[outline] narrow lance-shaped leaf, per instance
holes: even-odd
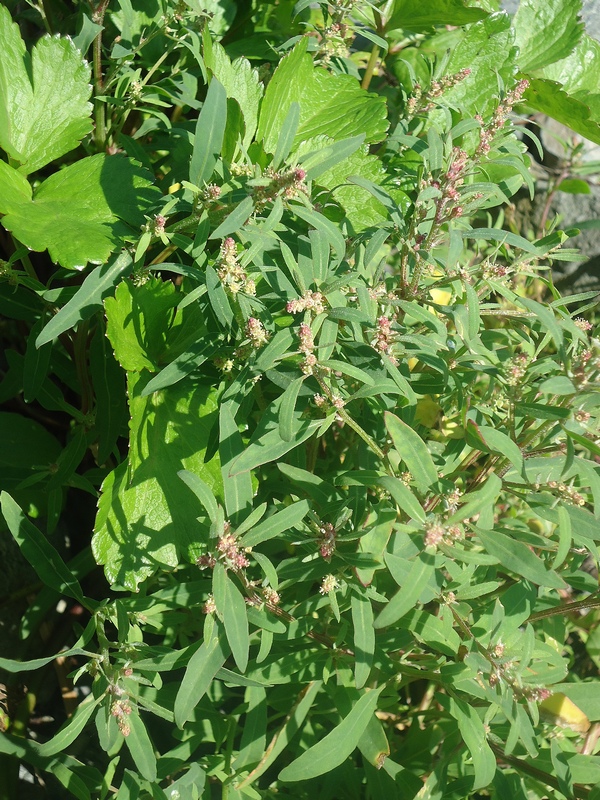
[[[59,554],[42,533],[26,518],[18,504],[5,491],[0,494],[0,502],[2,513],[12,535],[19,546],[23,555],[35,569],[37,574],[44,583],[60,592],[73,597],[84,606],[88,607],[79,583],[73,576]]]
[[[198,118],[195,131],[194,144],[190,166],[190,182],[199,187],[209,180],[214,170],[222,145],[227,119],[227,94],[221,83],[214,76],[210,83],[204,104]]]
[[[132,263],[131,256],[127,251],[123,251],[104,265],[96,268],[87,276],[78,292],[59,311],[47,324],[36,339],[36,346],[40,347],[56,338],[62,333],[75,326],[78,322],[89,318],[97,309],[101,308],[103,299],[130,268]]]
[[[226,635],[236,664],[242,673],[246,670],[249,650],[249,636],[248,619],[246,605],[243,597],[229,576],[222,564],[216,563],[213,573],[213,594],[218,613],[222,616]]]
[[[429,553],[425,551],[418,555],[411,567],[408,577],[404,580],[398,579],[393,570],[393,558],[388,558],[386,553],[386,562],[394,579],[399,583],[400,588],[378,615],[374,623],[375,628],[381,628],[391,625],[415,607],[417,601],[424,587],[428,582],[434,571],[435,565],[435,558]]]
[[[133,708],[130,714],[126,717],[126,722],[129,726],[130,730],[129,734],[125,737],[125,741],[138,771],[145,779],[151,782],[156,781],[157,773],[157,766],[154,748],[144,724],[137,709]]]
[[[191,717],[194,709],[206,692],[218,671],[223,665],[229,652],[224,630],[219,621],[215,620],[214,630],[211,637],[203,643],[190,660],[176,697],[174,708],[175,721],[178,727],[182,728]]]
[[[355,670],[355,680],[356,688],[360,689],[366,684],[372,667],[375,648],[375,631],[373,625],[373,612],[371,602],[364,594],[353,593],[351,599],[352,620],[354,632]]]
[[[355,749],[372,716],[376,709],[379,696],[386,684],[378,688],[364,693],[353,707],[351,711],[336,728],[287,766],[279,775],[281,781],[293,782],[310,779],[330,772],[345,761]]]
[[[437,482],[438,478],[437,472],[430,453],[425,443],[417,433],[409,426],[392,413],[386,411],[385,416],[386,427],[393,441],[394,447],[406,465],[413,477],[419,491],[424,492]]]

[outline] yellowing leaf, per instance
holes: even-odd
[[[590,721],[584,712],[572,701],[563,693],[557,692],[541,702],[539,706],[542,716],[557,725],[568,727],[575,731],[583,733],[587,732],[590,726]]]

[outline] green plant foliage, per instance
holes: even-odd
[[[580,0],[523,1],[513,18],[492,1],[242,3],[109,0],[68,12],[59,0],[0,8],[0,306],[3,347],[0,357],[0,548],[6,567],[0,669],[10,702],[0,706],[0,797],[17,797],[29,777],[48,797],[87,800],[417,799],[595,798],[600,790],[596,725],[600,720],[600,603],[598,596],[600,481],[598,426],[600,360],[595,291],[561,297],[553,282],[553,264],[577,258],[558,222],[547,218],[554,192],[587,193],[595,165],[579,165],[576,142],[539,202],[544,216],[534,224],[519,213],[537,189],[531,160],[542,156],[524,118],[535,108],[599,142],[598,44],[582,32]]]

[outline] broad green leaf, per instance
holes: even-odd
[[[360,135],[332,143],[313,152],[309,152],[298,159],[305,169],[307,179],[314,180],[350,157],[362,144],[364,140],[364,133]]]
[[[197,517],[204,516],[202,506],[177,475],[182,468],[200,476],[215,493],[220,494],[222,489],[218,458],[204,463],[210,432],[216,420],[216,401],[212,390],[204,384],[180,384],[147,397],[141,395],[150,374],[128,373],[128,387],[131,421],[129,463],[124,462],[109,474],[103,483],[92,546],[96,560],[103,565],[109,581],[136,592],[139,582],[159,568],[174,568],[182,556],[192,561],[200,555],[202,540],[206,541],[208,530],[197,521]]]
[[[89,699],[80,704],[73,715],[68,721],[49,741],[42,744],[40,748],[40,754],[45,757],[48,757],[62,752],[80,735],[88,721],[99,704],[104,698],[101,696],[95,699]]]
[[[515,41],[520,50],[519,67],[523,72],[532,72],[569,56],[577,45],[585,28],[579,17],[581,10],[581,0],[556,0],[550,3],[540,3],[535,0],[521,0],[513,21],[516,34]]]
[[[199,114],[195,130],[193,151],[190,166],[190,182],[196,186],[201,187],[209,180],[212,175],[220,153],[227,121],[227,94],[223,86],[217,79],[213,78],[210,83],[205,101]]]
[[[70,39],[45,36],[40,39],[28,55],[17,24],[13,23],[9,10],[4,5],[0,9],[0,49],[3,54],[0,64],[0,147],[5,150],[11,160],[20,165],[20,172],[27,174],[37,170],[75,148],[92,129],[90,95],[90,68]]]
[[[386,25],[386,31],[392,31],[398,29],[414,31],[426,31],[434,26],[445,25],[460,26],[475,22],[486,17],[488,13],[481,9],[466,6],[465,0],[430,0],[426,3],[416,0],[395,0],[392,9],[392,14]]]
[[[281,533],[289,530],[303,520],[310,508],[309,503],[305,500],[300,500],[286,507],[263,520],[243,535],[240,542],[244,547],[253,546],[276,537]]]
[[[498,559],[501,565],[513,573],[538,585],[562,590],[565,586],[564,581],[553,571],[547,569],[543,561],[533,553],[529,546],[509,536],[498,531],[488,531],[478,528],[476,530],[478,537],[488,553]]]
[[[435,567],[435,557],[430,553],[422,551],[413,562],[408,575],[404,581],[400,582],[390,566],[392,577],[399,582],[400,588],[385,606],[376,618],[374,624],[375,628],[382,628],[391,625],[414,608],[424,588],[434,573]],[[390,564],[394,563],[390,558]]]
[[[384,688],[385,684],[378,688],[363,693],[350,712],[337,727],[281,771],[278,779],[288,782],[293,782],[310,779],[330,772],[345,761],[355,749],[377,707],[379,696]]]
[[[112,345],[117,359],[123,368],[128,371],[139,371],[145,369],[155,372],[166,349],[169,331],[175,316],[175,308],[180,298],[172,282],[153,278],[139,286],[129,280],[122,281],[117,287],[114,297],[108,297],[105,301],[105,308],[107,319],[107,335]]]
[[[373,624],[373,611],[371,602],[365,595],[354,592],[351,597],[351,606],[354,641],[355,663],[354,671],[356,688],[360,689],[366,684],[371,671],[375,649],[375,630]]]
[[[496,771],[496,759],[492,750],[486,740],[486,732],[483,722],[473,707],[463,700],[455,697],[448,697],[436,693],[436,697],[443,707],[447,709],[457,722],[462,737],[471,754],[475,776],[472,789],[477,790],[488,786],[491,782]]]
[[[600,43],[584,33],[570,55],[545,67],[539,71],[525,95],[528,104],[555,118],[573,130],[597,143],[600,141],[600,88],[597,77],[600,66]]]
[[[459,40],[453,51],[446,69],[447,74],[455,74],[466,68],[471,70],[470,74],[443,94],[443,101],[461,108],[464,114],[480,114],[485,117],[497,106],[499,101],[498,80],[501,79],[507,87],[512,85],[517,55],[517,50],[514,44],[514,32],[507,14],[492,14],[470,26]]]
[[[120,278],[130,270],[132,262],[131,255],[125,250],[112,258],[107,264],[95,268],[86,278],[78,291],[58,312],[47,324],[36,339],[36,346],[40,347],[56,338],[62,333],[72,328],[80,321],[88,319],[94,312],[101,308],[103,299],[113,288]]]
[[[530,80],[530,84],[524,95],[524,100],[528,107],[547,115],[584,137],[595,143],[600,145],[600,114],[593,114],[586,102],[586,96],[582,94],[581,99],[568,93],[558,81],[544,78],[535,78]]]
[[[222,617],[226,635],[233,657],[240,672],[244,673],[248,665],[249,645],[249,633],[247,609],[243,596],[228,575],[222,564],[216,563],[213,573],[213,590],[217,611]]]
[[[79,583],[74,577],[59,554],[37,527],[26,518],[21,509],[8,493],[2,492],[0,496],[0,504],[2,513],[10,531],[25,558],[29,561],[44,584],[53,588],[60,593],[73,597],[84,607],[88,607]]]
[[[589,183],[581,179],[564,179],[557,187],[557,191],[559,191],[570,194],[592,194]]]
[[[354,78],[343,74],[333,75],[321,68],[314,68],[311,55],[306,52],[308,40],[303,36],[292,51],[282,59],[268,85],[262,103],[257,134],[257,139],[262,141],[267,152],[274,153],[290,106],[296,101],[300,106],[300,120],[295,139],[296,145],[305,140],[323,134],[337,140],[344,139],[364,133],[368,143],[381,141],[387,128],[385,99],[362,90]]]
[[[238,102],[243,115],[245,126],[243,144],[246,149],[252,141],[258,122],[258,113],[263,93],[263,86],[259,78],[258,72],[246,58],[241,57],[231,61],[223,47],[215,41],[211,48],[211,55],[208,59],[205,51],[205,63],[224,88],[228,97],[233,98]]]
[[[293,102],[290,106],[280,131],[273,159],[273,168],[278,169],[288,156],[292,148],[300,120],[300,107],[297,102]]]
[[[245,452],[244,443],[233,414],[231,402],[221,402],[219,413],[219,448],[226,514],[234,526],[244,517],[252,506],[253,492],[251,474],[246,471],[232,474],[231,469],[237,458],[242,456]]]
[[[156,375],[152,379],[144,389],[144,396],[173,385],[186,377],[200,367],[218,348],[219,342],[208,338],[201,338],[191,345],[189,349],[179,355]]]
[[[438,475],[430,453],[425,443],[415,431],[391,412],[385,412],[385,424],[396,450],[412,475],[419,491],[426,492],[438,479]]]
[[[48,250],[52,260],[69,269],[82,269],[88,262],[101,263],[119,246],[132,227],[137,230],[145,221],[144,215],[161,197],[161,191],[152,185],[152,176],[147,170],[122,155],[107,156],[99,154],[80,160],[52,175],[40,184],[32,194],[31,190],[18,201],[11,202],[11,198],[0,193],[0,213],[4,214],[2,225],[31,250],[40,251]],[[0,172],[0,182],[7,171],[3,168]]]
[[[151,782],[156,781],[157,773],[157,767],[155,754],[153,745],[137,708],[132,708],[131,714],[127,718],[127,723],[130,728],[130,732],[125,738],[125,742],[137,769],[143,778]]]
[[[177,726],[181,729],[193,715],[193,711],[208,689],[218,671],[223,665],[229,653],[224,630],[216,619],[212,636],[201,645],[190,660],[178,690],[174,706],[174,713]]]

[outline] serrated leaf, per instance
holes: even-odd
[[[413,477],[419,491],[426,492],[438,479],[437,471],[425,442],[412,428],[390,412],[385,412],[385,425],[392,439],[395,449],[406,465]]]
[[[155,372],[167,346],[167,337],[175,315],[175,307],[180,300],[173,283],[152,277],[148,282],[138,285],[129,280],[122,281],[118,286],[114,295],[105,300],[105,310],[107,318],[107,335],[112,345],[117,359],[123,368],[128,371],[138,371],[145,369]]]
[[[498,83],[499,77],[507,87],[513,83],[513,75],[516,66],[517,50],[514,44],[514,32],[507,13],[496,13],[470,26],[460,38],[453,51],[446,69],[448,74],[455,74],[464,69],[469,68],[471,73],[444,94],[443,101],[461,108],[463,114],[480,114],[485,117],[498,105]]]
[[[341,74],[333,75],[322,69],[313,67],[312,57],[306,51],[308,38],[303,36],[292,51],[282,59],[268,85],[262,103],[257,134],[257,139],[262,141],[267,152],[274,154],[285,119],[293,102],[300,104],[300,120],[295,138],[296,147],[302,141],[322,134],[338,140],[364,133],[368,143],[381,141],[387,128],[385,99],[361,89],[353,77]]]
[[[144,213],[162,197],[160,190],[152,185],[152,176],[147,170],[121,155],[108,156],[98,154],[80,160],[52,175],[40,184],[33,194],[11,203],[11,196],[0,193],[0,212],[5,214],[1,224],[30,249],[41,252],[47,249],[52,260],[69,269],[83,268],[88,262],[103,263],[131,230],[123,222],[138,229],[145,222]],[[5,177],[6,169],[1,169],[0,180]]]
[[[159,568],[174,568],[182,556],[192,561],[199,556],[202,537],[208,537],[208,530],[196,520],[204,514],[199,502],[176,474],[183,468],[200,476],[219,495],[222,487],[218,459],[213,458],[208,464],[204,460],[210,432],[216,419],[216,402],[213,391],[205,385],[179,385],[143,398],[141,393],[150,376],[146,374],[128,373],[128,387],[131,421],[129,464],[125,462],[110,473],[103,483],[92,546],[97,563],[103,564],[109,581],[136,592],[139,582]]]
[[[386,31],[392,31],[398,29],[417,31],[427,30],[434,26],[443,25],[459,26],[475,22],[487,16],[487,12],[481,9],[466,6],[464,0],[430,0],[425,4],[419,0],[395,0],[393,5],[392,14],[386,25]]]
[[[88,319],[95,311],[102,307],[102,301],[121,277],[129,271],[132,263],[131,256],[126,250],[113,257],[107,264],[93,270],[85,279],[81,287],[76,293],[58,312],[46,325],[36,339],[36,346],[40,347],[56,338],[62,333],[72,328],[80,321]]]
[[[569,56],[579,41],[585,27],[579,18],[581,7],[581,0],[556,0],[550,3],[540,3],[535,0],[521,0],[513,21],[516,34],[516,43],[520,50],[519,67],[523,72],[535,71]]]
[[[345,761],[354,751],[370,720],[376,709],[379,696],[384,688],[385,684],[378,688],[363,693],[350,712],[337,727],[281,771],[278,779],[288,782],[293,782],[310,779],[330,772]]]
[[[0,64],[0,147],[5,150],[11,160],[20,164],[20,171],[25,174],[33,172],[75,148],[92,129],[90,95],[90,69],[71,39],[46,36],[40,39],[28,55],[17,24],[13,22],[9,10],[3,5],[0,9],[0,49],[3,54]]]
[[[595,117],[584,99],[579,99],[565,91],[560,83],[555,80],[543,78],[536,78],[531,80],[529,86],[524,94],[524,100],[528,107],[547,115],[584,137],[595,143],[600,145],[600,113]]]

